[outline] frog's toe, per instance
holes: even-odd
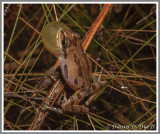
[[[89,109],[87,107],[78,105],[64,106],[63,104],[62,108],[64,112],[67,112],[79,114],[84,114],[87,113],[85,114],[89,113]]]
[[[38,89],[41,89],[45,87],[50,86],[53,82],[51,78],[46,76],[36,85],[37,90]]]

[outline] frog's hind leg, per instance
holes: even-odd
[[[100,81],[98,82],[94,83],[96,84],[92,84],[92,86],[90,90],[90,94],[92,94],[89,98],[85,103],[86,106],[89,106],[90,104],[94,99],[101,91],[103,88],[108,82],[106,81]]]
[[[83,105],[79,105],[77,104],[89,94],[84,91],[78,91],[73,95],[63,104],[62,103],[62,108],[64,112],[67,112],[81,114],[88,113],[89,111],[89,109]]]

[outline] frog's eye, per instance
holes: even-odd
[[[61,35],[62,33],[63,38],[61,42],[63,48],[68,48],[69,47],[69,43],[67,37],[66,39],[65,34],[63,30],[61,30]]]
[[[62,47],[64,48],[68,48],[69,44],[68,46],[68,40],[64,38],[62,41]]]
[[[65,47],[65,39],[63,39],[62,42],[63,47]]]

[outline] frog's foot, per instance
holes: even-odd
[[[54,82],[53,81],[51,77],[46,76],[35,86],[37,89],[41,89],[50,85]]]
[[[68,112],[72,113],[81,114],[88,113],[89,111],[89,109],[83,105],[78,105],[78,103],[88,95],[88,93],[81,91],[77,91],[74,95],[69,98],[63,105],[62,103],[62,108],[64,112]]]
[[[72,113],[81,114],[88,113],[89,111],[90,110],[86,107],[82,105],[64,105],[63,103],[62,108],[64,112],[68,112]]]
[[[59,73],[55,71],[54,66],[49,69],[50,70],[45,71],[45,75],[43,79],[42,77],[42,79],[36,86],[37,89],[42,89],[42,88],[50,86],[53,82],[54,81],[58,78],[59,74]]]
[[[101,82],[100,78],[101,80],[103,70],[101,69],[98,79],[96,79],[92,74],[93,82],[96,83]]]
[[[42,89],[44,87],[51,85],[53,81],[54,80],[58,77],[56,75],[55,77],[55,72],[57,68],[58,68],[60,64],[62,59],[60,58],[58,58],[56,62],[50,69],[45,72],[46,76],[41,80],[43,81],[39,81],[41,82],[37,84],[36,87],[37,88]]]
[[[101,70],[100,74],[98,78],[98,82],[102,81],[100,80],[102,76],[102,71],[103,73],[102,67]]]
[[[48,69],[45,73],[44,79],[43,77],[41,80],[36,86],[37,89],[42,89],[42,88],[50,86],[53,82],[54,81],[56,80],[59,74],[57,73],[59,72],[54,72],[54,74],[50,73],[50,72]]]

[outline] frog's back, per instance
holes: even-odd
[[[70,87],[74,89],[82,89],[89,90],[89,89],[91,85],[91,65],[90,61],[86,55],[87,54],[80,54],[76,52],[71,53],[73,54],[69,54],[67,60],[64,60],[61,64],[61,66],[62,74],[65,80]]]
[[[60,66],[61,68],[62,74],[64,78],[67,83],[71,88],[76,90],[77,89],[82,89],[89,90],[91,86],[92,73],[91,75],[92,70],[91,63],[89,59],[86,54],[85,52],[84,54],[81,44],[80,36],[77,34],[73,32],[72,33],[68,38],[69,47],[65,50],[63,55],[62,56],[62,61]]]

